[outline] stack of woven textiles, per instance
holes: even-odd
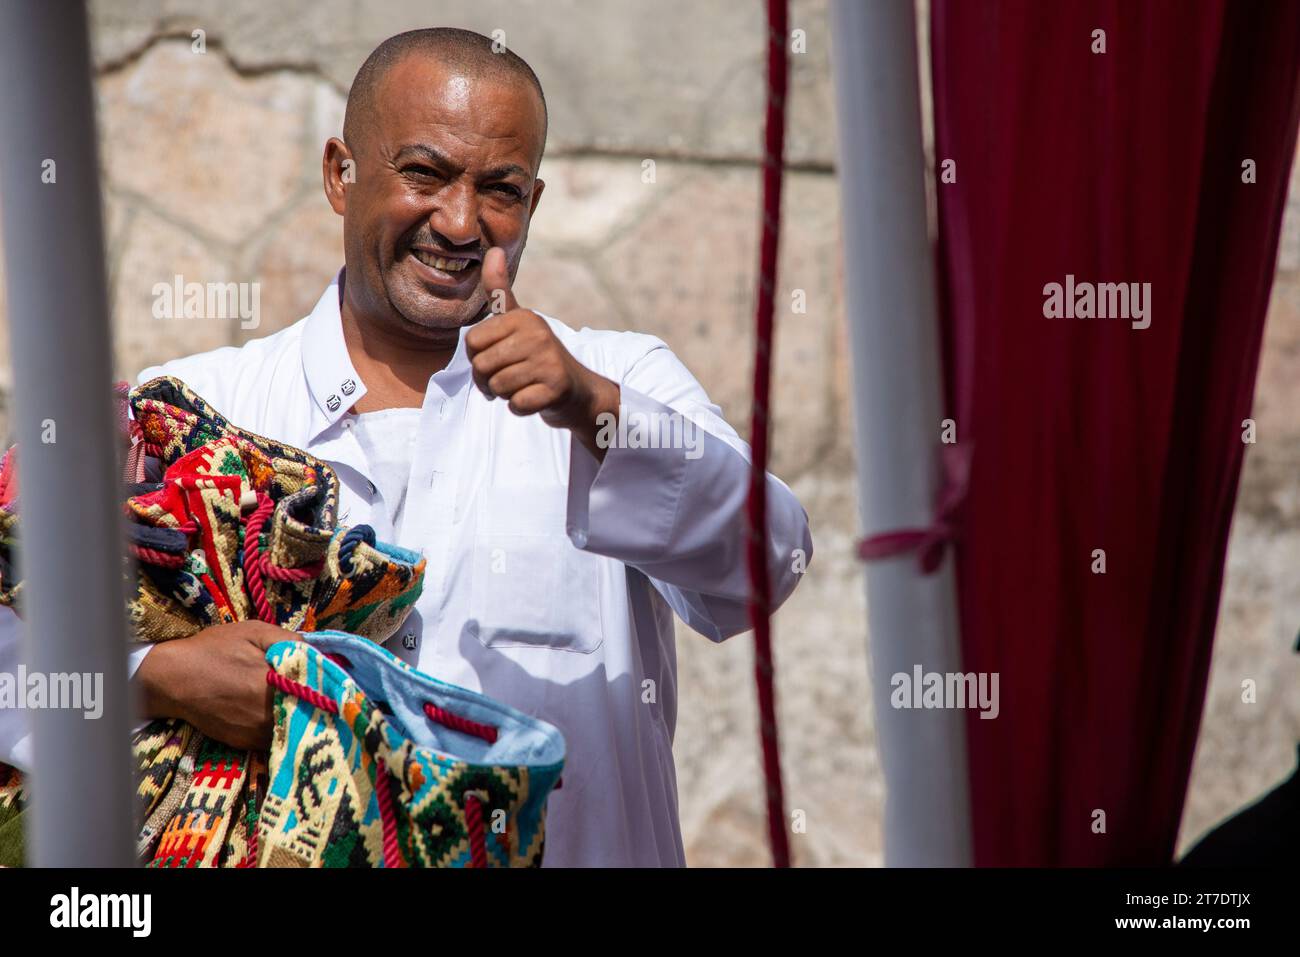
[[[237,429],[177,379],[158,378],[128,394],[132,419],[121,417],[130,446],[124,459],[128,482],[129,618],[135,641],[180,640],[214,624],[259,618],[307,639],[277,643],[267,653],[276,721],[270,753],[242,751],[211,739],[180,719],[156,719],[133,736],[141,826],[136,847],[143,863],[157,867],[234,866],[527,866],[541,863],[546,800],[563,765],[564,743],[557,729],[490,699],[418,673],[379,646],[399,628],[419,596],[425,563],[415,552],[379,543],[369,527],[340,528],[337,523],[338,481],[330,467],[301,450]],[[0,466],[0,603],[21,610],[22,585],[13,573],[20,515],[11,449]],[[0,764],[0,864],[21,863],[20,826],[26,799],[22,772]],[[145,457],[157,461],[161,482],[143,482]]]

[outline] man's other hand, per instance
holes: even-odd
[[[511,411],[520,416],[538,414],[552,427],[570,429],[599,460],[605,453],[596,443],[601,413],[619,415],[619,385],[585,367],[565,348],[545,320],[536,313],[520,307],[511,290],[505,253],[495,246],[484,256],[483,281],[493,313],[468,331],[465,340],[476,386],[489,398],[507,399]]]
[[[157,643],[143,659],[133,681],[141,693],[146,717],[175,717],[188,721],[205,735],[237,748],[267,750],[271,744],[273,691],[266,681],[268,666],[264,653],[276,642],[298,638],[295,633],[261,621],[251,620],[213,626],[189,637]]]

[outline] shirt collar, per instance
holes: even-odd
[[[340,269],[307,318],[303,330],[301,353],[307,385],[313,401],[310,442],[345,416],[351,407],[366,394],[366,387],[351,362],[342,330],[341,301],[345,279],[345,269]],[[440,390],[446,397],[456,394],[469,385],[472,369],[467,353],[465,338],[470,326],[461,327],[456,351],[446,367],[432,375],[429,381],[429,391]]]
[[[355,402],[366,394],[366,388],[350,360],[343,334],[340,307],[345,270],[340,269],[307,318],[303,329],[301,352],[306,382],[313,401],[311,440],[344,416]]]

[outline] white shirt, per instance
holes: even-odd
[[[382,527],[371,523],[380,539],[386,541],[396,541],[402,522],[407,494],[412,478],[411,473],[414,451],[423,411],[418,408],[391,408],[347,417],[343,423],[346,427],[349,423],[365,457],[378,498],[383,504],[387,525]]]
[[[749,450],[665,343],[645,334],[573,329],[545,316],[563,345],[584,365],[621,385],[622,421],[647,423],[677,415],[677,447],[648,447],[631,432],[599,461],[568,431],[548,427],[539,416],[515,417],[503,400],[487,400],[472,383],[463,334],[452,362],[430,378],[414,436],[403,515],[394,527],[383,463],[370,462],[349,410],[367,391],[351,362],[343,339],[337,278],[306,318],[269,337],[177,360],[141,372],[140,383],[163,374],[179,377],[239,427],[303,448],[334,466],[340,481],[340,524],[370,524],[381,539],[423,552],[427,560],[423,594],[388,649],[426,673],[498,699],[558,726],[568,746],[562,783],[549,802],[545,866],[684,865],[672,747],[677,708],[674,612],[705,637],[717,642],[748,629],[745,506],[749,477]],[[805,512],[786,485],[769,475],[769,565],[776,604],[790,595],[812,546]],[[0,725],[0,747],[22,736]],[[30,760],[20,745],[9,754]]]

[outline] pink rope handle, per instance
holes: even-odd
[[[400,852],[397,829],[396,812],[387,767],[382,758],[376,758],[376,777],[375,782],[376,794],[381,820],[383,856],[384,868],[398,868],[406,866]]]
[[[131,554],[140,561],[162,567],[176,569],[184,566],[187,556],[183,554],[174,554],[135,544],[130,544],[129,549]]]
[[[395,806],[387,767],[382,758],[376,757],[375,791],[381,821],[384,868],[406,867],[400,852]],[[273,669],[268,669],[266,679],[268,684],[285,693],[299,698],[318,708],[334,715],[339,715],[339,705],[335,700],[305,685],[281,675]]]
[[[790,863],[779,752],[770,625],[771,587],[767,558],[767,473],[774,299],[779,234],[788,68],[786,45],[788,37],[788,0],[768,0],[767,89],[763,167],[763,211],[756,313],[756,346],[751,426],[752,464],[747,506],[749,537],[747,556],[751,588],[750,613],[755,643],[755,669],[765,781],[769,837],[774,867],[787,868]]]
[[[141,545],[130,543],[128,547],[130,554],[140,561],[163,567],[175,569],[184,567],[186,560],[186,555],[166,552]],[[198,522],[192,518],[173,529],[188,535],[198,534],[199,529]],[[128,514],[134,517],[134,513],[127,507]]]
[[[260,547],[259,540],[266,522],[274,511],[275,503],[265,492],[257,491],[258,506],[245,523],[244,566],[249,584],[249,589],[261,619],[274,623],[274,617],[265,593],[264,577],[279,582],[294,583],[315,580],[324,568],[324,560],[293,568],[277,565],[270,560],[269,551],[263,551]]]
[[[498,729],[490,725],[479,723],[441,708],[430,702],[425,702],[423,706],[424,712],[431,720],[450,728],[482,739],[490,743],[496,743],[498,736]]]
[[[258,492],[258,506],[245,522],[245,533],[243,551],[243,564],[249,592],[260,620],[274,624],[275,616],[266,595],[263,577],[263,563],[258,542],[264,524],[274,509],[274,502],[264,493]]]
[[[320,574],[324,567],[323,560],[295,568],[285,567],[272,563],[267,552],[261,552],[261,571],[265,577],[280,582],[292,583],[315,580]]]
[[[331,698],[305,685],[283,676],[272,668],[267,671],[266,679],[268,684],[284,693],[297,697],[320,709],[335,715],[339,714],[339,704]]]
[[[486,840],[481,801],[477,793],[468,790],[464,796],[464,805],[467,825],[467,829],[471,852],[471,861],[470,866],[476,868],[487,868]]]
[[[863,538],[858,545],[858,557],[867,561],[893,557],[914,550],[918,552],[918,563],[922,573],[930,575],[940,567],[947,546],[957,540],[960,511],[968,490],[971,464],[971,448],[969,444],[944,445],[941,455],[943,479],[935,509],[935,516],[930,526],[925,528],[907,528],[879,533]]]

